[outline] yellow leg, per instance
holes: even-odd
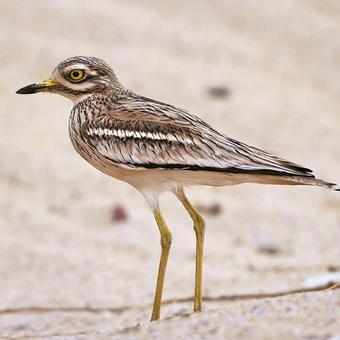
[[[151,321],[158,320],[160,317],[160,311],[161,305],[164,280],[168,258],[172,240],[171,234],[164,220],[159,208],[154,209],[154,216],[158,226],[160,232],[161,238],[161,247],[162,247],[160,260],[159,265],[158,275],[155,295],[152,314]]]
[[[176,195],[182,203],[194,222],[194,229],[196,236],[196,258],[195,281],[194,309],[193,307],[194,312],[200,312],[202,303],[202,272],[204,241],[205,227],[205,223],[203,219],[194,208],[189,201],[182,190],[176,192]]]

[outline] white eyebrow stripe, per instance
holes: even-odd
[[[179,141],[186,144],[193,144],[193,142],[190,138],[181,136],[177,137],[170,133],[153,132],[137,131],[125,130],[121,129],[95,128],[89,128],[87,131],[87,135],[92,137],[96,136],[100,137],[105,136],[116,137],[120,139],[132,138],[135,139],[144,139],[164,141],[179,142]]]

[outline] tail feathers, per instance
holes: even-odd
[[[316,181],[315,185],[326,188],[336,191],[340,191],[340,186],[336,184],[327,182],[322,180],[316,179],[314,180]]]
[[[301,177],[297,176],[293,176],[290,178],[288,177],[285,179],[290,180],[296,184],[307,185],[311,185],[318,186],[336,191],[340,191],[340,186],[336,184],[325,181],[320,179],[315,178]]]

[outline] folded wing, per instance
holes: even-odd
[[[83,126],[83,134],[101,156],[121,166],[133,169],[144,169],[142,168],[198,170],[239,173],[252,173],[276,175],[288,175],[308,177],[314,177],[311,170],[296,164],[274,156],[266,152],[227,137],[215,130],[199,118],[173,106],[142,97],[136,97],[133,104],[121,102],[114,107],[110,109],[110,115],[100,116]]]

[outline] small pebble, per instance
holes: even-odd
[[[122,222],[127,220],[128,218],[128,214],[126,209],[123,205],[117,204],[112,208],[111,213],[111,221],[114,222]]]
[[[230,89],[226,86],[221,86],[215,85],[217,86],[212,86],[208,87],[208,94],[212,97],[222,99],[222,98],[226,98],[230,96]]]
[[[202,213],[203,214],[214,216],[215,216],[219,215],[222,211],[223,210],[221,204],[217,203],[212,203],[210,204],[197,204],[196,206],[198,211]]]
[[[327,271],[330,272],[336,272],[340,271],[340,266],[330,265],[327,267]]]
[[[257,252],[268,255],[272,256],[277,255],[282,251],[277,247],[274,245],[261,245],[257,247]]]

